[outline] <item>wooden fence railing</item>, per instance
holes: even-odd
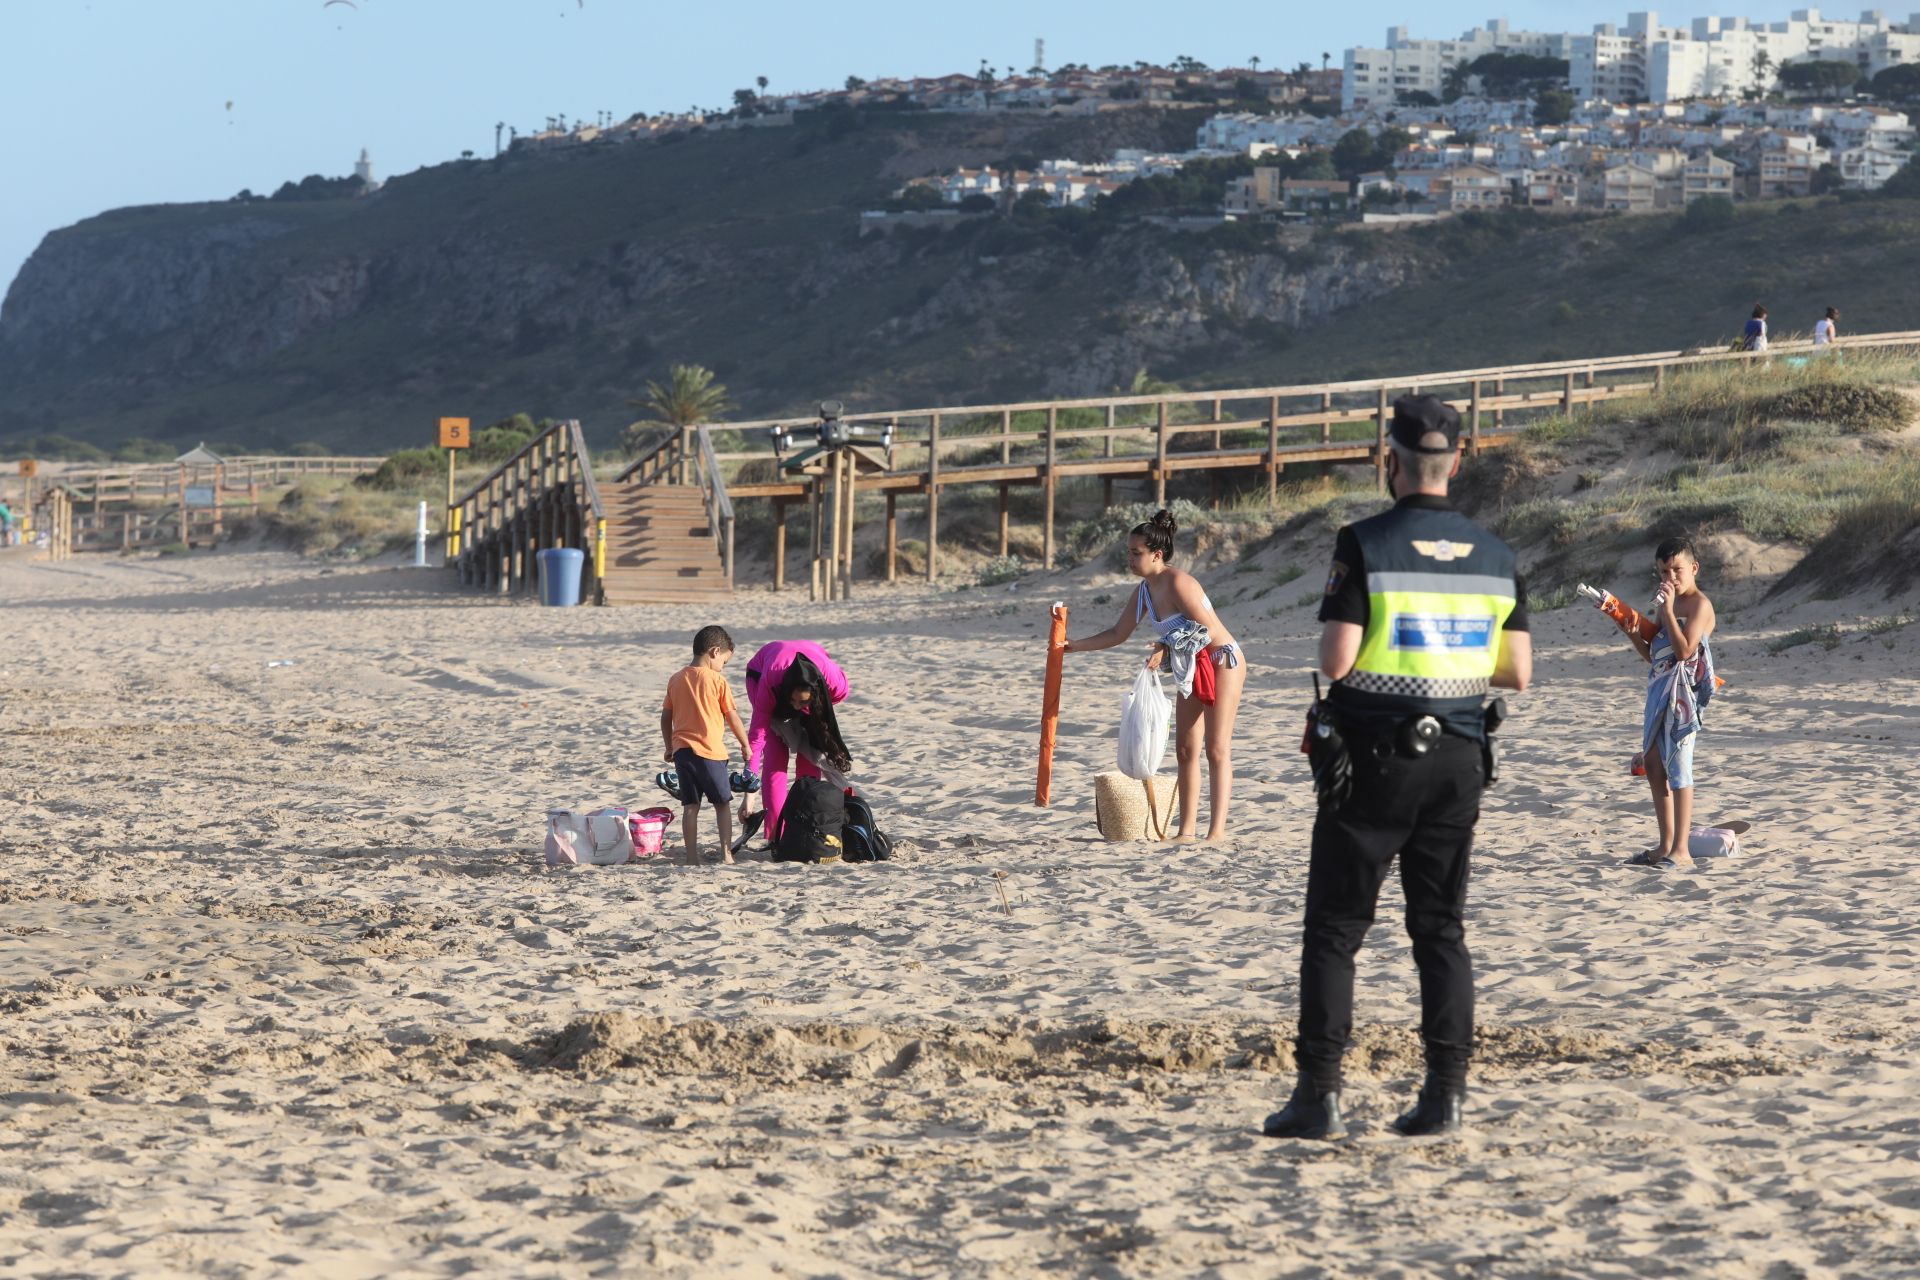
[[[504,594],[533,589],[537,551],[570,546],[587,553],[582,597],[596,600],[605,574],[606,516],[578,420],[568,420],[553,424],[448,507],[448,563],[458,569],[463,583]]]
[[[258,510],[258,503],[242,501],[215,507],[164,505],[129,506],[97,513],[77,505],[73,511],[73,549],[84,551],[134,550],[180,544],[188,547],[216,545],[228,531],[228,523],[234,516],[252,514]]]
[[[110,502],[164,501],[179,498],[184,490],[214,482],[227,487],[276,486],[310,475],[337,475],[356,476],[372,472],[387,460],[383,457],[281,457],[264,455],[233,457],[216,464],[153,463],[114,468],[62,466],[57,477],[73,491],[76,501],[99,507]]]
[[[1286,466],[1317,462],[1371,463],[1377,486],[1384,489],[1387,428],[1394,398],[1423,391],[1440,396],[1462,412],[1468,452],[1500,446],[1523,421],[1553,414],[1569,416],[1603,402],[1659,392],[1675,372],[1733,362],[1845,358],[1848,352],[1920,350],[1920,330],[1850,336],[1825,352],[1804,341],[1778,343],[1767,353],[1687,350],[1460,370],[1314,384],[857,412],[842,415],[841,423],[893,423],[884,472],[860,476],[860,489],[886,495],[888,580],[894,577],[898,494],[926,497],[926,575],[937,576],[939,495],[954,485],[998,485],[1001,553],[1008,551],[1010,487],[1037,486],[1042,490],[1042,561],[1056,560],[1056,488],[1063,478],[1098,477],[1108,506],[1116,480],[1145,481],[1156,501],[1165,502],[1167,478],[1182,471],[1257,471],[1272,502]],[[775,504],[775,548],[784,549],[786,510],[795,503],[815,504],[825,476],[777,474],[771,479],[741,477],[739,467],[772,459],[768,450],[717,452],[716,464],[736,471],[728,486],[733,499],[767,498]],[[639,484],[685,478],[690,428],[621,474]],[[804,435],[819,425],[815,418],[786,417],[705,424],[712,433]],[[784,585],[784,555],[775,555],[774,585]]]

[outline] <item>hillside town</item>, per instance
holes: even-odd
[[[1393,224],[1496,209],[1646,213],[1682,208],[1703,199],[1764,200],[1881,188],[1910,162],[1917,134],[1902,104],[1920,99],[1920,15],[1896,24],[1876,10],[1842,22],[1809,8],[1773,24],[1717,16],[1667,28],[1649,11],[1581,33],[1520,31],[1497,18],[1452,40],[1418,38],[1393,27],[1383,45],[1321,54],[1319,66],[1214,68],[1184,56],[1167,65],[1044,68],[1044,46],[1036,41],[1033,66],[917,79],[849,79],[842,88],[793,94],[739,89],[732,109],[569,124],[562,118],[509,144],[516,151],[653,140],[692,130],[791,126],[811,113],[863,111],[1081,114],[1177,107],[1212,109],[1187,151],[1037,159],[924,175],[900,188],[888,208],[864,215],[870,226],[903,220],[924,224],[1029,205],[1088,208],[1138,180],[1179,175],[1190,164],[1226,161],[1231,172],[1211,207],[1178,209],[1180,224],[1202,226],[1242,220],[1334,219]]]

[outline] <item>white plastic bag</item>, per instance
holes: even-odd
[[[1129,778],[1145,780],[1157,773],[1167,748],[1171,729],[1172,705],[1164,690],[1158,673],[1143,667],[1124,701],[1118,736],[1117,766]]]
[[[584,814],[568,810],[549,810],[544,854],[549,867],[577,865],[620,865],[635,860],[635,851],[626,808],[604,807]]]

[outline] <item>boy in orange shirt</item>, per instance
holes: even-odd
[[[712,624],[701,629],[693,639],[694,662],[673,676],[668,684],[661,720],[666,759],[675,765],[683,807],[683,836],[688,864],[700,863],[698,839],[699,807],[703,797],[714,805],[723,862],[734,863],[732,853],[731,788],[723,732],[730,730],[746,755],[747,732],[737,712],[724,669],[735,648],[726,629]]]

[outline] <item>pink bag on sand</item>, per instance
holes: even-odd
[[[653,807],[629,813],[629,824],[635,859],[645,859],[660,854],[663,844],[665,831],[674,816],[669,808]]]
[[[1696,826],[1689,831],[1688,851],[1694,859],[1726,857],[1738,852],[1739,842],[1737,832],[1723,828]]]

